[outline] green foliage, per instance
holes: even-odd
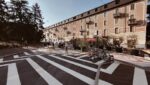
[[[0,41],[6,41],[4,42],[12,41],[16,41],[22,43],[37,43],[41,41],[44,37],[42,29],[43,27],[43,19],[42,17],[40,8],[38,4],[36,3],[33,7],[33,9],[30,9],[29,5],[28,7],[28,1],[26,0],[11,0],[11,2],[8,7],[7,4],[6,5],[5,0],[0,0]]]
[[[128,47],[132,48],[136,48],[137,40],[137,35],[130,35],[126,38],[129,39],[127,41]]]
[[[124,41],[123,37],[114,37],[113,40],[113,45],[116,47],[120,47],[121,43],[123,43],[123,39]]]

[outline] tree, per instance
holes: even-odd
[[[28,1],[24,0],[11,0],[11,8],[12,14],[11,15],[13,20],[14,18],[15,22],[24,23],[25,23],[24,20],[25,22],[24,18],[27,11],[28,10],[29,10],[27,6],[28,5]]]
[[[8,14],[7,11],[8,11],[8,7],[5,2],[5,0],[0,0],[0,22],[6,22]]]
[[[39,3],[34,3],[36,4],[32,6],[33,14],[33,20],[34,24],[36,24],[38,28],[39,29],[43,29],[44,28],[43,25],[44,24],[43,19],[40,8],[41,7],[37,4]]]

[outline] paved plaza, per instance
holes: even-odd
[[[97,71],[98,65],[104,62],[103,60],[91,61],[88,56],[87,53],[83,53],[79,51],[70,51],[70,53],[66,55],[64,50],[52,50],[49,52],[45,50],[47,49],[43,50],[46,52],[41,51],[44,49],[40,49],[38,50],[33,50],[21,52],[17,54],[8,56],[1,58],[0,59],[0,85],[94,85],[95,79],[95,78]],[[98,85],[150,85],[150,71],[139,67],[119,62],[120,61],[114,61],[113,63],[109,63],[102,66],[100,70],[99,82]]]

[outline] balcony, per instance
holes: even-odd
[[[86,24],[90,25],[95,23],[92,21],[88,21],[87,20]]]
[[[128,14],[124,13],[116,13],[112,15],[115,17],[113,18],[123,18],[128,16]]]
[[[81,29],[81,30],[79,31],[83,33],[87,31],[85,29]]]
[[[70,35],[72,33],[69,31],[67,31],[67,35]]]
[[[62,29],[66,30],[69,28],[65,27]]]
[[[146,25],[146,21],[144,20],[137,20],[133,18],[134,19],[129,19],[128,24],[130,26],[142,26]]]

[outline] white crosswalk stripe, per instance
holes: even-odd
[[[90,70],[94,72],[97,72],[97,69],[84,65],[77,63],[67,60],[60,58],[59,58],[56,56],[51,55],[49,56],[53,56],[53,57],[67,62],[75,65],[86,69]],[[109,67],[105,69],[101,68],[101,70],[100,71],[105,73],[112,74],[115,70],[120,64],[117,62],[113,62],[115,63],[112,63]],[[101,62],[101,64],[105,61],[102,60],[98,63],[100,64]],[[76,58],[75,57],[75,59],[76,59]]]
[[[16,58],[19,58],[19,55],[15,55],[12,57]]]
[[[11,63],[13,64],[9,64],[8,67],[8,72],[7,81],[7,85],[21,85],[21,84],[18,73],[17,68],[15,63]]]
[[[87,60],[79,59],[66,55],[64,55],[62,56],[68,57],[73,59],[78,60],[89,63],[93,64],[93,62]]]
[[[94,84],[94,80],[77,72],[68,68],[65,67],[61,65],[50,60],[46,58],[44,58],[44,57],[39,55],[38,57],[43,60],[55,66],[64,71],[77,78],[90,85],[93,85]],[[107,81],[107,85],[110,85],[112,84],[108,84],[108,83]],[[99,83],[99,85],[100,85],[100,84]],[[106,85],[106,84],[105,83],[105,85]]]
[[[1,58],[0,61],[1,64],[3,62],[3,58]]]
[[[83,58],[89,56],[87,55],[84,55],[77,57],[77,59]]]
[[[144,70],[137,67],[136,66],[134,72],[133,85],[148,85],[148,84],[145,72]]]
[[[25,55],[31,55],[27,52],[24,52]]]
[[[101,71],[106,73],[111,74],[115,71],[120,64],[117,62],[112,63],[109,67],[106,68],[108,69],[101,69]]]
[[[98,71],[97,70],[97,69],[91,67],[81,64],[71,61],[64,59],[53,55],[49,55],[52,57],[63,61],[67,62],[71,64],[73,64],[80,67],[90,70],[94,72]]]
[[[95,63],[97,65],[104,63],[104,60],[101,60]]]
[[[52,76],[46,71],[36,63],[31,59],[29,58],[26,59],[28,62],[39,74],[49,85],[64,85]]]

